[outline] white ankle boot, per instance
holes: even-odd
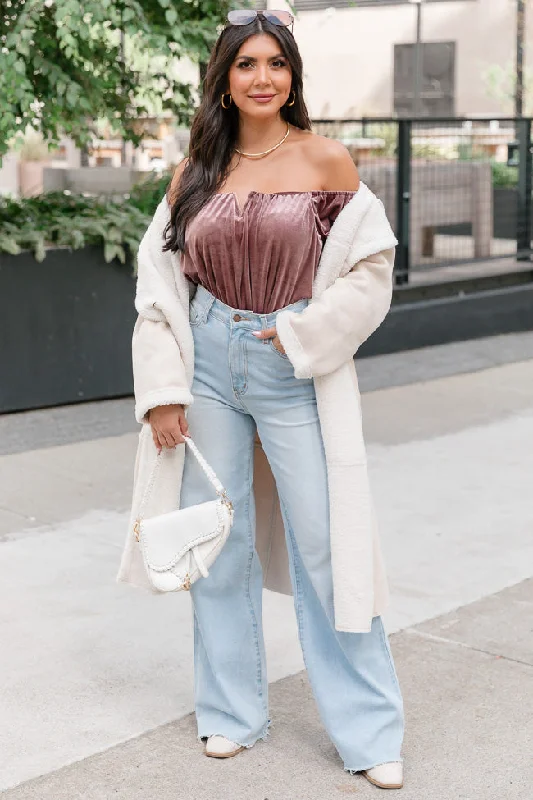
[[[210,757],[221,758],[229,758],[236,755],[246,748],[232,741],[221,735],[214,735],[209,737],[206,744],[205,755]]]
[[[372,784],[384,789],[400,789],[403,785],[403,766],[401,762],[389,762],[377,766],[361,772]]]

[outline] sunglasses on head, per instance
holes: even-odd
[[[276,10],[270,9],[261,11],[257,11],[252,9],[238,9],[229,11],[227,18],[228,22],[233,25],[247,25],[251,23],[260,15],[275,25],[288,27],[293,25],[294,21],[292,14],[284,10]]]

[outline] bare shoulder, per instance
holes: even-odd
[[[180,180],[183,173],[188,162],[188,158],[184,158],[181,162],[178,163],[173,173],[171,181],[167,189],[167,197],[170,203],[172,203],[176,196],[178,192]]]
[[[305,144],[309,159],[313,162],[320,174],[323,189],[333,191],[358,191],[360,181],[357,168],[347,148],[337,140],[315,134],[306,137]]]

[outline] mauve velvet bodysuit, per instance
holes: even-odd
[[[235,193],[216,193],[187,225],[184,251],[181,257],[181,269],[193,283],[202,285],[218,299],[233,308],[267,314],[304,298],[311,298],[313,281],[325,239],[339,212],[354,195],[354,191],[315,190],[311,191],[264,193],[251,191],[241,210]]]

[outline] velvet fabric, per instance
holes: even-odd
[[[312,297],[313,282],[324,242],[339,212],[355,195],[354,191],[317,190],[272,193],[250,192],[241,210],[235,193],[216,193],[189,223],[186,232],[186,247],[181,259],[183,274],[195,284],[200,284],[217,298],[231,307],[267,314],[303,299]]]

